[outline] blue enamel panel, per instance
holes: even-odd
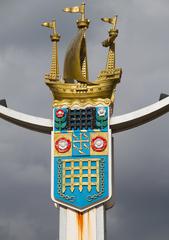
[[[72,155],[75,156],[80,156],[89,155],[90,153],[90,134],[91,133],[87,132],[74,131],[72,139],[72,144],[73,148]]]
[[[79,172],[76,174],[74,169],[74,175],[72,176],[67,173],[65,173],[64,168],[65,161],[71,160],[70,161],[72,165],[72,161],[76,164],[72,166],[77,166],[77,163],[81,163],[81,159],[77,157],[75,158],[69,157],[63,158],[59,158],[55,157],[54,160],[54,198],[61,202],[63,202],[69,205],[75,206],[76,208],[83,209],[98,202],[102,201],[109,196],[108,183],[109,174],[108,173],[108,156],[103,156],[99,157],[97,156],[93,156],[86,159],[85,164],[81,164],[86,168],[87,166],[87,161],[94,159],[99,162],[99,175],[95,177],[96,173],[92,174],[91,181],[93,185],[89,191],[88,187],[89,183],[89,178],[86,172],[82,178],[82,190],[79,189],[81,178],[80,180]],[[66,187],[64,192],[63,188],[63,179],[66,179],[65,183]],[[97,181],[99,181],[99,187],[97,190]],[[65,174],[66,177],[62,176]],[[73,187],[73,190],[70,188]],[[96,164],[93,165],[96,166]]]

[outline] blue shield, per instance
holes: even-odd
[[[111,132],[109,129],[109,108],[104,106],[94,107],[79,109],[72,110],[68,108],[54,108],[53,112],[54,126],[54,130],[52,136],[53,149],[52,150],[52,182],[51,193],[53,201],[62,205],[76,210],[81,212],[99,204],[108,201],[112,195],[111,186]]]

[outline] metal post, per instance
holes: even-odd
[[[61,207],[59,208],[60,212],[60,219],[59,236],[59,240],[104,240],[105,238],[105,234],[104,217],[105,213],[104,206],[102,205],[100,206],[92,209],[86,212],[82,213],[77,212],[73,210]]]

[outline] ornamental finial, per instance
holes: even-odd
[[[79,13],[81,14],[81,18],[77,20],[77,25],[79,29],[84,29],[89,27],[90,22],[89,20],[85,18],[85,6],[86,6],[84,2],[81,2],[83,3],[79,6],[69,7],[64,8],[64,10],[62,11],[69,13]]]
[[[108,23],[112,25],[112,29],[115,30],[116,30],[117,20],[118,16],[116,16],[118,15],[114,16],[111,18],[106,18],[108,17],[101,18],[102,21]]]
[[[50,22],[45,22],[41,24],[41,26],[46,27],[47,27],[53,30],[53,34],[51,35],[50,36],[52,43],[52,60],[50,73],[45,75],[45,80],[50,81],[58,81],[59,79],[59,71],[58,54],[58,50],[57,41],[58,43],[60,39],[60,35],[57,33],[56,28],[56,20],[54,19]]]

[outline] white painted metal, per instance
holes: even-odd
[[[169,97],[166,98],[156,103],[149,106],[133,112],[126,114],[120,116],[112,117],[110,121],[110,125],[113,133],[119,132],[133,128],[141,125],[151,121],[163,115],[168,112],[169,112]]]
[[[49,134],[52,130],[52,120],[48,119],[41,118],[33,116],[19,112],[13,110],[2,106],[0,106],[0,117],[10,122],[25,128],[39,132],[45,133]]]
[[[96,213],[96,228],[97,238],[95,239],[100,240],[105,240],[105,212],[104,207],[102,204],[101,206],[97,208]]]
[[[110,125],[114,133],[119,132],[133,128],[146,123],[155,119],[163,115],[169,111],[169,97],[166,98],[156,103],[149,106],[133,112],[126,114],[120,116],[112,117],[110,121]],[[29,129],[32,130],[39,132],[50,134],[52,130],[52,120],[50,119],[46,119],[33,116],[21,113],[5,107],[1,106],[0,107],[0,117],[10,122]]]
[[[104,206],[102,205],[100,206],[92,209],[84,213],[80,213],[73,210],[68,209],[61,207],[60,208],[60,221],[59,236],[59,240],[104,240],[105,235],[104,222]]]
[[[62,207],[60,207],[59,210],[59,240],[66,240],[66,235],[67,219],[67,209]]]

